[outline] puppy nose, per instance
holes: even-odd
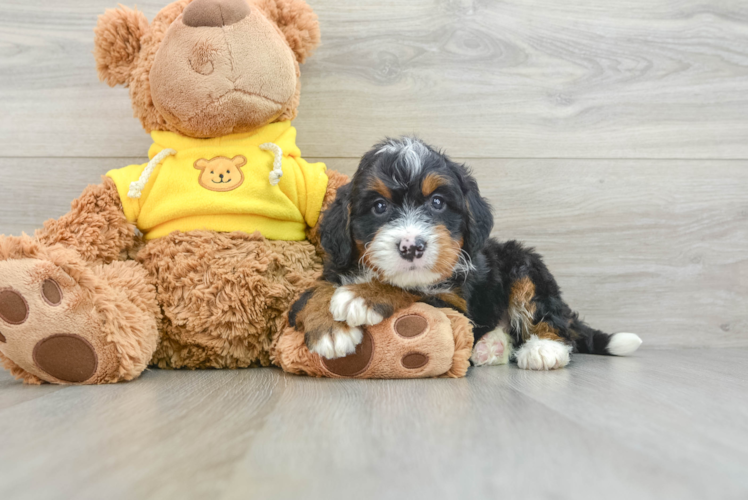
[[[246,0],[195,0],[185,8],[182,19],[184,24],[191,27],[220,27],[234,24],[242,20],[248,16],[250,12],[250,8]]]
[[[408,261],[412,261],[415,259],[420,259],[424,254],[427,245],[426,241],[419,237],[415,238],[416,239],[407,237],[401,240],[398,245],[398,249],[401,257]]]

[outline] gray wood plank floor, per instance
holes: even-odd
[[[0,498],[17,499],[63,498],[157,498],[360,499],[479,498],[536,499],[743,499],[748,497],[748,362],[748,349],[712,349],[658,350],[644,349],[629,359],[578,355],[568,369],[541,373],[518,370],[516,365],[472,369],[466,379],[427,381],[356,381],[322,380],[287,375],[276,369],[188,372],[150,371],[134,383],[96,387],[25,387],[0,373]]]

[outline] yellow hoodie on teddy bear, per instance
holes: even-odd
[[[157,131],[151,134],[154,142],[149,151],[150,162],[110,171],[106,175],[115,181],[127,220],[134,223],[147,239],[162,237],[174,231],[209,230],[223,232],[242,231],[248,233],[258,231],[269,240],[305,240],[305,229],[317,223],[328,181],[324,163],[310,164],[303,159],[295,142],[297,130],[287,121],[268,125],[252,133],[231,135],[212,139],[193,139],[169,132]]]

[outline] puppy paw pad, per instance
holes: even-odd
[[[505,364],[508,360],[508,353],[504,353],[507,349],[508,338],[502,329],[497,329],[483,336],[475,345],[471,358],[474,366],[495,365]]]
[[[472,354],[471,359],[476,366],[480,366],[484,365],[488,363],[490,359],[490,354],[488,345],[484,342],[479,342],[475,347]]]

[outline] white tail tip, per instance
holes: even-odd
[[[637,334],[631,333],[617,333],[612,335],[607,346],[607,350],[609,354],[617,356],[626,356],[631,354],[637,350],[643,342]]]

